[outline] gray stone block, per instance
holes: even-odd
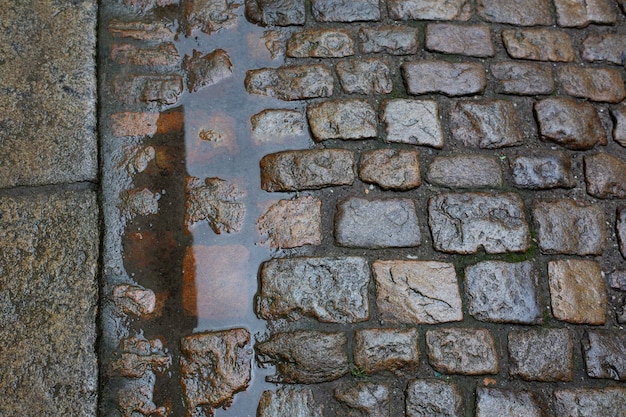
[[[509,373],[514,376],[518,376],[527,381],[571,381],[573,377],[573,344],[571,336],[567,329],[538,329],[540,330],[518,331],[510,332],[508,336],[508,345],[510,365]]]

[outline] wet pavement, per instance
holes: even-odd
[[[58,6],[54,1],[6,8],[9,36],[3,39],[2,76],[4,118],[0,123],[0,260],[0,315],[11,330],[0,331],[0,398],[0,416],[22,414],[129,416],[556,416],[625,416],[626,410],[626,125],[624,74],[626,3],[612,0],[310,0],[119,0],[101,3],[98,12],[98,111],[95,107],[95,2]],[[26,39],[20,23],[31,10],[59,47],[48,51]],[[96,113],[100,148],[100,176],[95,176]],[[75,30],[65,40],[56,33],[66,25]],[[6,62],[21,65],[24,80]]]

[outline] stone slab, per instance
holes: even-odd
[[[342,384],[335,388],[334,395],[336,399],[360,415],[365,415],[369,417],[390,417],[389,402],[390,393],[387,385],[364,381],[358,381],[353,383]]]
[[[494,55],[495,51],[491,36],[491,32],[489,26],[483,25],[464,25],[446,24],[442,23],[440,24],[429,24],[426,28],[426,47],[428,50],[450,54],[456,54],[479,57],[489,57]]]
[[[372,138],[377,136],[377,120],[376,113],[372,107],[366,100],[354,99],[348,100],[331,100],[318,103],[312,104],[307,107],[307,117],[313,138],[317,141],[322,141],[332,139],[341,139],[346,140]]]
[[[312,0],[311,5],[313,15],[316,20],[320,22],[345,22],[370,21],[375,21],[380,19],[380,10],[378,0]]]
[[[502,171],[499,163],[496,158],[490,156],[476,155],[458,155],[446,157],[435,157],[431,163],[428,170],[427,177],[429,183],[452,188],[496,187],[502,187]]]
[[[624,54],[626,50],[626,36],[622,34],[607,33],[603,34],[592,33],[586,37],[583,43],[582,58],[588,62],[606,62],[618,65],[623,65],[625,60]]]
[[[521,188],[534,189],[532,190],[559,188],[573,188],[576,184],[572,170],[572,164],[570,159],[562,152],[546,153],[539,155],[520,156],[511,160],[512,179],[515,186]]]
[[[478,0],[476,8],[478,15],[488,22],[505,23],[522,26],[551,25],[553,21],[550,2],[546,0]]]
[[[268,96],[289,101],[332,96],[333,92],[334,84],[332,73],[330,69],[326,66],[317,64],[318,65],[306,65],[292,66],[277,68],[264,68],[247,71],[244,83],[248,93]]]
[[[260,398],[256,416],[259,417],[322,417],[323,413],[324,407],[315,401],[312,390],[307,388],[299,387],[295,388],[291,387],[284,387],[275,391],[269,390],[263,392]]]
[[[525,391],[512,391],[500,389],[488,388],[477,388],[477,394],[476,417],[520,416],[529,417],[544,417],[545,405],[539,402],[532,393]]]
[[[472,10],[471,2],[464,0],[388,0],[388,10],[390,18],[396,20],[456,20],[465,21],[470,19]]]
[[[350,60],[338,62],[335,66],[343,91],[348,94],[378,95],[391,93],[393,88],[391,75],[391,71],[387,63],[381,59],[365,59],[361,60]]]
[[[573,360],[573,343],[571,335],[567,329],[535,329],[526,331],[511,331],[508,336],[508,346],[510,366],[509,373],[528,381],[572,381],[574,369]]]
[[[626,91],[623,78],[618,70],[609,68],[582,68],[576,65],[570,65],[559,68],[558,72],[558,78],[565,92],[571,96],[587,99],[598,102],[619,103],[626,97]]]
[[[485,69],[481,64],[468,62],[450,62],[438,60],[420,60],[404,63],[401,67],[408,93],[412,95],[419,95],[431,93],[435,93],[444,94],[448,96],[461,96],[482,93],[486,86],[486,73]]]
[[[500,93],[523,95],[529,95],[550,94],[554,89],[554,81],[551,67],[542,64],[504,61],[495,63],[490,66],[491,75],[496,79],[496,91]]]
[[[384,109],[382,119],[386,126],[386,134],[385,141],[395,143],[404,143],[428,146],[438,149],[443,148],[444,144],[443,132],[439,115],[439,107],[436,101],[424,100],[392,99],[383,103]]]
[[[613,137],[614,140],[623,147],[626,147],[626,105],[622,104],[611,111],[611,114],[614,120]]]
[[[604,24],[611,24],[616,22],[617,18],[617,11],[613,1],[607,0],[554,0],[554,4],[556,9],[557,23],[563,27],[577,27],[581,28],[587,26],[591,23]]]
[[[358,37],[362,53],[379,53],[383,52],[392,55],[408,55],[417,53],[418,44],[417,37],[418,33],[418,29],[408,26],[379,26],[381,27],[363,28],[359,29]]]
[[[411,150],[391,149],[376,149],[362,152],[359,163],[358,172],[360,178],[363,182],[375,184],[385,190],[409,190],[420,186],[421,182],[419,158],[419,152]]]
[[[286,56],[296,58],[304,58],[308,57],[315,58],[339,58],[354,55],[354,42],[348,31],[342,30],[318,29],[311,29],[293,33],[286,45]]]
[[[279,26],[304,25],[306,19],[305,6],[305,0],[286,0],[282,1],[268,0],[245,0],[245,16],[251,22],[264,26]]]
[[[626,207],[622,207],[617,210],[616,229],[617,233],[618,243],[622,256],[626,259]]]
[[[268,208],[257,220],[257,228],[262,239],[260,244],[266,244],[273,248],[294,248],[306,245],[320,245],[322,241],[321,224],[321,200],[307,195],[289,200],[280,200]]]

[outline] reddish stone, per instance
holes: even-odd
[[[179,63],[180,59],[180,55],[173,43],[162,43],[154,47],[139,47],[129,44],[113,44],[110,56],[113,61],[123,65],[150,66],[173,66]]]
[[[616,34],[612,33],[604,34],[598,34],[592,33],[584,40],[582,56],[585,61],[592,62],[607,62],[619,65],[624,65],[626,58],[626,36],[622,34]]]
[[[626,105],[623,104],[618,107],[612,110],[611,114],[614,120],[613,139],[619,144],[624,147],[626,147]]]
[[[586,156],[584,160],[585,162],[585,179],[587,186],[587,192],[591,195],[598,198],[626,198],[626,162],[617,157],[607,153],[601,153],[591,156]]]
[[[517,29],[515,30],[504,30],[502,33],[502,39],[509,55],[514,58],[544,61],[565,62],[571,62],[576,58],[571,39],[567,33],[558,30],[548,29]]]
[[[491,37],[491,33],[489,27],[485,25],[465,25],[443,24],[428,24],[426,31],[426,48],[430,50],[440,52],[452,54],[457,54],[480,57],[486,57],[493,56],[495,52]]]
[[[192,55],[193,56],[185,55],[182,66],[187,75],[187,85],[190,92],[195,92],[207,86],[213,85],[231,76],[232,74],[232,64],[229,56],[227,52],[221,49],[217,49],[210,53],[204,55],[199,51],[194,49]]]
[[[140,21],[131,21],[127,22],[116,19],[112,19],[109,21],[108,28],[109,32],[115,37],[126,37],[139,40],[150,41],[161,41],[170,40],[173,38],[174,34],[165,21],[144,22]]]
[[[405,55],[416,54],[418,47],[418,43],[417,39],[418,29],[407,26],[380,26],[382,27],[362,28],[359,31],[359,39],[362,53],[386,53],[392,55]]]
[[[573,361],[573,354],[574,348],[571,333],[566,329],[535,329],[527,331],[513,331],[508,334],[508,346],[510,365],[509,373],[513,376],[517,376],[527,381],[540,381],[544,382],[565,381],[571,381],[573,377],[574,366]]]
[[[438,372],[468,375],[495,374],[499,373],[499,365],[494,338],[487,329],[444,328],[436,330],[430,330],[426,332],[426,343],[428,347],[428,356],[429,362]]]
[[[183,80],[181,76],[176,74],[153,75],[133,74],[124,74],[113,80],[113,86],[114,92],[119,101],[128,104],[141,103],[163,105],[174,105],[183,91]]]
[[[559,79],[566,93],[575,97],[579,97],[602,102],[618,103],[626,97],[626,90],[624,86],[624,81],[619,71],[614,69],[590,68],[584,68],[574,65],[561,67],[558,72]]]
[[[615,6],[611,0],[553,0],[556,8],[557,21],[560,26],[567,27],[585,27],[591,23],[608,24],[616,23],[617,17]]]
[[[237,9],[242,5],[232,0],[186,0],[183,4],[183,10],[184,16],[183,25],[187,36],[193,35],[193,30],[198,29],[209,35],[220,30],[230,28],[236,25],[237,21]]]
[[[418,151],[391,149],[375,149],[363,153],[359,162],[358,174],[361,180],[367,183],[373,183],[379,186],[383,189],[402,190],[408,190],[421,186],[419,155]]]
[[[273,248],[293,248],[308,245],[320,245],[322,241],[321,228],[321,200],[307,196],[297,198],[293,200],[281,200],[272,205],[257,221],[257,226],[262,239],[262,244],[268,244]]]
[[[293,33],[286,46],[286,55],[290,57],[301,58],[311,57],[318,58],[338,58],[354,55],[354,43],[349,33],[344,30],[318,29],[312,29]]]
[[[550,25],[554,22],[551,13],[549,0],[477,0],[477,11],[479,16],[489,22],[505,23],[523,26]]]

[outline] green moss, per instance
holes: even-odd
[[[366,378],[370,376],[360,367],[356,365],[354,365],[351,370],[351,375],[356,378]]]

